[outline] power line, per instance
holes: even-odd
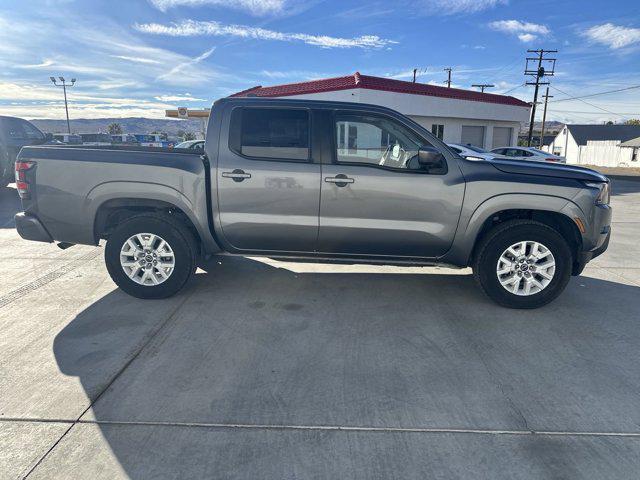
[[[597,105],[590,103],[586,101],[581,98],[573,98],[594,108],[596,108],[610,114],[621,117],[626,116],[611,111],[603,108]],[[554,86],[550,86],[555,90],[556,90],[562,94],[570,96],[571,95]]]
[[[620,92],[640,88],[640,85],[636,85],[623,88],[607,91],[587,95],[577,96],[555,100],[549,103],[555,103],[573,100],[579,100],[584,98],[588,98],[602,95]]]
[[[503,92],[502,95],[505,95],[512,92],[517,89],[522,87],[526,85],[526,83],[525,83],[518,85],[512,88],[507,91]]]
[[[565,110],[558,110],[551,108],[549,108],[549,112],[560,113],[566,113],[587,114],[592,114],[601,115],[601,113],[599,112],[587,111]],[[627,112],[619,112],[620,115],[636,116],[640,116],[640,112],[633,113]],[[548,102],[551,103],[553,102]]]

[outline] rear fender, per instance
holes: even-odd
[[[115,181],[100,184],[95,187],[86,195],[86,213],[88,218],[93,219],[91,223],[93,230],[94,242],[96,243],[100,240],[96,237],[95,226],[98,210],[108,202],[118,203],[118,199],[122,201],[122,207],[126,206],[128,200],[137,200],[140,202],[131,202],[143,206],[145,201],[151,202],[155,201],[171,205],[182,211],[189,219],[196,229],[206,253],[221,251],[219,247],[211,236],[208,229],[206,209],[204,205],[199,211],[186,196],[174,188],[161,184],[141,182],[129,182]]]

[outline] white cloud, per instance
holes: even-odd
[[[151,58],[141,57],[137,57],[122,55],[110,55],[114,58],[116,58],[136,63],[151,64],[160,64],[163,63],[159,61]]]
[[[489,23],[490,28],[496,31],[516,35],[518,39],[525,43],[531,42],[541,36],[543,37],[549,35],[551,32],[549,28],[545,25],[519,21],[520,20],[501,20]]]
[[[611,49],[618,49],[640,43],[640,28],[633,28],[616,25],[609,23],[595,26],[590,28],[585,32],[581,34],[594,42],[602,44],[607,46]]]
[[[508,0],[419,0],[419,2],[424,8],[425,13],[435,15],[448,15],[466,13],[475,13],[496,7],[496,6],[508,4]]]
[[[163,12],[171,8],[186,6],[200,6],[204,5],[219,6],[238,10],[242,10],[254,15],[258,16],[270,14],[277,14],[283,12],[287,3],[286,0],[149,0],[151,4]]]
[[[203,102],[207,101],[206,99],[193,97],[191,94],[185,93],[187,94],[168,95],[164,95],[153,97],[157,100],[163,102]]]
[[[307,44],[324,48],[362,48],[367,49],[372,48],[376,49],[386,47],[397,42],[381,38],[375,35],[366,35],[358,37],[348,38],[332,37],[324,35],[312,35],[300,33],[286,33],[255,27],[230,24],[226,25],[216,21],[204,21],[186,20],[178,24],[174,23],[166,25],[156,23],[140,24],[135,24],[134,28],[141,32],[152,34],[178,37],[199,36],[227,36],[251,39],[270,40],[290,42],[302,42]]]
[[[530,33],[520,33],[522,34],[518,34],[518,38],[523,42],[526,43],[531,42],[536,39],[539,38],[535,35]]]
[[[179,75],[182,76],[184,73],[184,71],[208,58],[215,51],[216,47],[212,47],[200,55],[194,58],[188,60],[177,65],[167,72],[162,74],[157,77],[158,80],[169,78],[174,78]]]

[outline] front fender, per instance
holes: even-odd
[[[572,222],[575,217],[585,218],[581,208],[569,199],[563,197],[544,194],[524,193],[510,193],[497,195],[486,200],[480,204],[472,211],[462,214],[466,218],[461,218],[460,225],[450,251],[442,260],[446,263],[461,266],[467,266],[477,239],[482,227],[487,220],[501,211],[510,210],[530,210],[560,213],[568,217]]]

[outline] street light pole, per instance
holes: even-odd
[[[50,79],[55,86],[60,86],[63,88],[65,105],[66,118],[68,130],[68,134],[71,135],[70,124],[68,106],[66,90],[67,87],[72,87],[76,81],[75,77],[71,79],[71,83],[66,83],[66,82],[63,76],[58,77],[60,84],[57,83],[55,77],[51,76]]]

